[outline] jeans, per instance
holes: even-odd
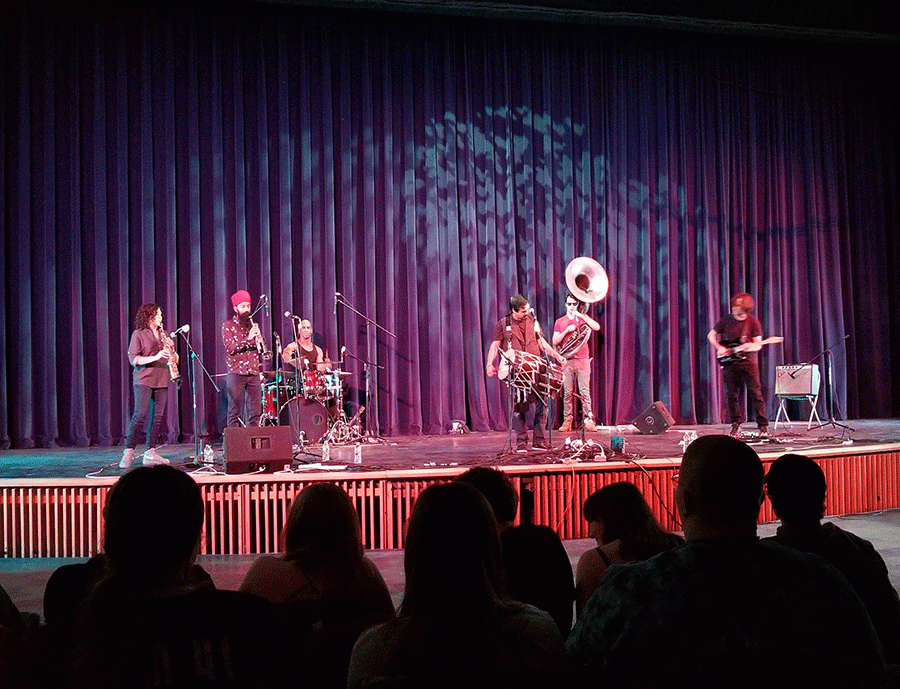
[[[166,408],[168,388],[153,388],[143,385],[135,384],[133,388],[135,401],[133,414],[130,422],[125,444],[126,448],[135,449],[137,442],[137,437],[143,433],[146,427],[148,417],[152,414],[152,419],[147,436],[147,448],[155,447],[159,444],[161,427]]]

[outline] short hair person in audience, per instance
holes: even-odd
[[[105,507],[104,547],[112,574],[95,588],[79,621],[74,623],[68,649],[63,649],[69,661],[61,672],[67,684],[94,688],[172,685],[177,687],[296,686],[296,679],[289,671],[289,657],[296,643],[287,626],[268,601],[242,593],[216,590],[207,574],[194,565],[204,520],[204,506],[199,487],[189,475],[172,467],[163,465],[136,468],[123,476],[110,490]]]
[[[830,522],[823,523],[827,485],[824,473],[819,465],[808,456],[787,453],[771,464],[766,477],[766,490],[776,515],[782,522],[772,540],[778,543],[823,557],[838,569],[848,580],[864,603],[881,642],[886,662],[896,665],[900,664],[900,598],[891,583],[885,561],[870,542],[855,535]]]
[[[823,559],[756,538],[757,520],[763,493],[763,468],[758,456],[747,444],[728,436],[710,435],[691,442],[684,455],[675,493],[687,543],[642,562],[610,568],[594,595],[588,601],[567,642],[568,657],[595,686],[636,687],[663,686],[687,678],[697,687],[879,687],[887,674],[878,639],[861,602],[846,580]]]

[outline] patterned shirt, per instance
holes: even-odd
[[[585,607],[565,646],[570,659],[596,686],[633,687],[666,686],[686,677],[697,687],[877,686],[885,668],[876,634],[860,600],[846,580],[825,560],[766,541],[748,540],[694,541],[634,565],[613,565]]]
[[[236,315],[224,323],[221,330],[226,353],[227,372],[242,375],[258,375],[260,371],[260,365],[259,356],[255,342],[251,340],[250,335],[251,326],[244,326]]]

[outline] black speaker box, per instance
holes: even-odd
[[[292,442],[292,434],[290,426],[270,426],[266,427],[227,427],[224,432],[224,461],[226,474],[235,474],[259,472],[270,473],[292,464],[293,457]]]
[[[676,423],[664,404],[660,401],[656,401],[649,407],[632,421],[632,424],[637,427],[641,434],[650,435],[660,434],[665,431],[671,426]]]

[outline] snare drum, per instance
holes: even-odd
[[[523,393],[533,393],[542,398],[556,395],[562,387],[563,381],[563,370],[560,365],[549,363],[540,356],[517,350],[502,352],[503,361],[497,376],[502,380],[507,380],[508,384]]]

